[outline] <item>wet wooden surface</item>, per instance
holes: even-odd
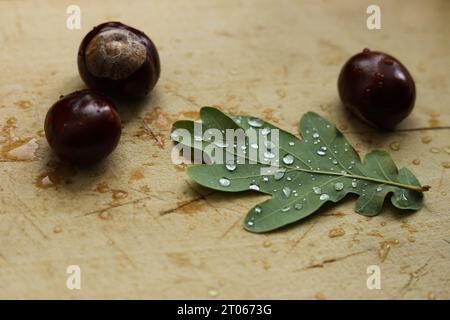
[[[450,266],[449,168],[450,40],[450,1],[378,1],[382,9],[382,30],[368,31],[365,25],[367,1],[132,1],[77,1],[82,11],[82,30],[66,30],[66,7],[73,2],[55,1],[14,1],[0,1],[0,116],[1,123],[0,196],[0,298],[296,298],[319,299],[346,298],[449,298]],[[174,120],[195,118],[201,105],[215,105],[228,112],[253,114],[277,123],[283,128],[294,131],[300,116],[311,109],[335,122],[361,154],[375,148],[389,149],[397,165],[410,167],[423,183],[433,186],[426,194],[423,209],[413,214],[400,213],[387,204],[382,214],[373,218],[365,218],[353,212],[354,199],[320,211],[310,219],[283,230],[263,235],[250,234],[241,227],[245,212],[265,197],[250,193],[228,196],[201,188],[188,179],[183,168],[171,164],[168,130]],[[162,62],[162,76],[151,97],[138,103],[123,102],[121,106],[124,128],[120,145],[112,156],[95,167],[82,169],[62,164],[51,153],[42,132],[46,111],[59,96],[84,87],[77,73],[76,52],[81,39],[91,27],[107,20],[120,20],[146,32],[157,44]],[[415,110],[395,133],[379,134],[360,124],[343,111],[337,98],[336,81],[341,66],[348,57],[366,47],[385,51],[399,58],[415,77],[418,92]],[[81,266],[82,290],[66,289],[66,267],[74,264]],[[381,266],[382,290],[367,290],[366,267],[373,264]]]

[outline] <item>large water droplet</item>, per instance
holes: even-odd
[[[262,127],[264,123],[263,120],[255,118],[248,118],[248,124],[253,127]]]
[[[341,182],[336,182],[338,183],[335,183],[334,187],[336,191],[340,191],[343,190],[344,186],[345,185]]]
[[[293,164],[294,160],[294,157],[290,154],[286,154],[283,158],[283,163],[287,165]]]
[[[313,187],[313,190],[315,194],[321,194],[322,192],[320,187]]]
[[[291,188],[290,188],[286,186],[282,189],[284,195],[288,198],[290,197],[291,193]]]
[[[321,150],[318,150],[317,153],[319,156],[323,156],[327,153]]]
[[[228,187],[231,183],[229,179],[225,177],[223,177],[219,179],[219,184],[224,187]]]
[[[260,187],[254,182],[253,182],[249,185],[249,189],[252,190],[259,191],[260,189]]]
[[[330,199],[328,198],[330,198],[328,194],[321,194],[319,198],[320,200],[325,201]]]

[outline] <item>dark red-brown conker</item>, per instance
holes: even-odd
[[[401,121],[410,114],[414,105],[416,93],[415,84],[413,79],[406,68],[402,63],[392,56],[382,52],[366,50],[351,57],[345,64],[340,73],[338,81],[338,91],[343,104],[354,114],[362,120],[372,126],[380,129],[391,130]]]
[[[85,36],[80,45],[78,53],[78,67],[80,76],[89,88],[95,89],[109,93],[133,97],[142,97],[147,95],[155,86],[160,76],[160,62],[158,53],[156,48],[152,41],[142,32],[119,22],[106,22],[95,27]]]
[[[102,94],[91,90],[86,89],[63,96],[50,108],[46,116],[44,128],[46,137],[51,147],[58,156],[62,159],[73,163],[88,164],[99,161],[109,155],[116,147],[119,141],[121,133],[121,120],[112,101]]]

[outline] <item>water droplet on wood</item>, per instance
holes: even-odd
[[[400,149],[400,145],[399,142],[395,141],[391,143],[390,142],[389,148],[390,146],[390,149],[394,151],[398,151]]]

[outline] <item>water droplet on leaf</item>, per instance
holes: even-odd
[[[264,136],[267,136],[270,132],[271,131],[270,128],[264,128],[261,130],[261,134]]]
[[[248,124],[253,127],[262,127],[264,123],[263,120],[256,118],[249,118],[248,120]]]
[[[340,191],[343,190],[344,186],[345,185],[341,182],[336,182],[338,183],[335,183],[334,187],[336,191]]]
[[[260,187],[254,182],[252,182],[249,186],[250,191],[251,190],[258,191],[260,190]]]
[[[225,177],[223,177],[219,179],[219,184],[224,187],[228,187],[231,183],[229,179]]]
[[[293,164],[294,160],[294,157],[290,154],[286,154],[283,158],[283,163],[287,165]]]
[[[313,187],[313,190],[315,194],[321,194],[322,192],[320,187]]]
[[[277,180],[278,180],[282,179],[285,173],[285,170],[281,169],[280,169],[276,171],[274,175],[274,179]]]
[[[286,186],[282,189],[284,196],[285,194],[285,197],[289,198],[291,194],[291,188],[290,188]]]
[[[235,171],[237,167],[236,163],[234,161],[230,160],[231,161],[228,161],[226,165],[226,169],[229,171]]]
[[[330,199],[328,198],[330,198],[328,194],[321,194],[319,198],[320,200],[325,201]]]

